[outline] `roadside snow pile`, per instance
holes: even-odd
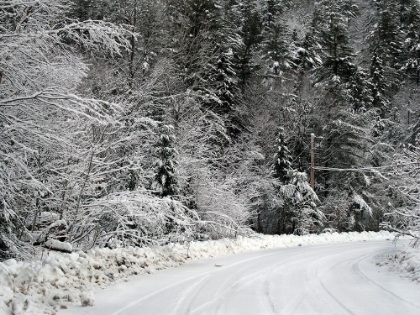
[[[364,232],[360,233],[356,232],[344,233],[325,233],[317,235],[311,234],[302,236],[292,235],[262,235],[258,234],[250,238],[239,237],[235,239],[225,239],[216,241],[194,242],[189,246],[188,254],[192,259],[196,259],[214,257],[222,254],[235,253],[264,249],[277,248],[281,248],[315,244],[324,244],[367,241],[393,239],[394,235],[386,231],[380,232]]]
[[[128,248],[112,249],[104,248],[91,250],[86,253],[80,252],[67,254],[52,251],[40,261],[18,262],[12,259],[0,263],[0,315],[37,314],[55,314],[61,308],[67,308],[67,305],[74,304],[85,306],[94,305],[94,290],[105,287],[117,281],[125,281],[132,276],[178,266],[192,260],[234,253],[263,249],[343,242],[354,242],[393,239],[393,234],[383,231],[377,233],[371,232],[353,233],[328,233],[302,236],[288,235],[275,236],[257,235],[249,238],[239,237],[235,239],[226,239],[214,241],[192,242],[185,245],[175,244],[152,248]]]
[[[405,278],[411,279],[413,281],[420,283],[420,252],[419,248],[407,247],[402,250],[398,251],[395,255],[388,257],[388,258],[377,263],[377,265],[382,266],[388,266],[390,270],[395,271]]]

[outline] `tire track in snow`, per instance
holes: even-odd
[[[266,259],[271,257],[273,255],[279,255],[284,256],[285,252],[276,252],[271,255],[259,257],[256,261],[241,268],[228,275],[219,286],[216,295],[209,301],[192,310],[189,314],[193,315],[206,314],[229,314],[227,313],[223,313],[223,309],[227,306],[227,302],[231,297],[232,293],[240,291],[249,286],[255,286],[258,279],[260,283],[266,281],[266,277],[261,277],[261,275],[270,274],[275,270],[280,269],[276,266],[281,265],[281,268],[286,268],[291,266],[296,263],[307,259],[296,260],[297,257],[306,256],[307,252],[296,255],[286,260],[282,260],[273,265],[271,261]],[[265,294],[258,294],[258,290],[256,293],[265,310],[272,310],[271,314],[277,314],[273,304],[269,300]],[[268,266],[261,268],[261,264],[269,264]],[[264,292],[264,290],[260,288],[259,292]],[[266,272],[271,269],[271,272]]]
[[[354,314],[338,300],[327,290],[327,296],[322,292],[326,291],[321,285],[320,281],[325,274],[328,273],[330,268],[328,268],[320,275],[318,271],[318,266],[324,262],[322,261],[329,261],[332,257],[340,255],[336,252],[336,248],[323,253],[327,256],[316,259],[315,261],[313,257],[306,258],[308,264],[307,268],[301,270],[302,277],[301,281],[304,285],[302,292],[291,301],[288,305],[281,309],[281,314],[288,315],[297,313],[300,307],[310,299],[318,303],[322,302],[323,307],[328,306],[328,308],[332,313],[337,314],[334,310],[338,306],[340,310],[348,314]],[[330,304],[332,299],[334,305]],[[313,296],[317,296],[316,300]],[[340,315],[343,312],[339,312]]]
[[[190,311],[192,303],[203,287],[209,280],[212,276],[209,274],[202,277],[204,278],[199,281],[196,281],[193,285],[186,290],[181,293],[181,295],[176,302],[177,302],[171,313],[171,314],[178,315],[185,314],[190,314]]]
[[[205,275],[209,275],[215,273],[220,272],[220,269],[216,270],[212,270],[199,275],[190,277],[174,283],[161,289],[160,289],[133,301],[117,311],[112,313],[111,315],[118,315],[122,314],[127,315],[131,313],[124,313],[129,309],[135,306],[137,307],[141,305],[148,299],[155,296],[160,294],[177,286],[188,282],[195,279],[200,278]],[[227,268],[231,268],[244,263],[262,258],[260,257],[254,257],[248,259],[242,260],[227,267]],[[264,254],[263,257],[275,255],[277,253]]]
[[[209,307],[216,305],[216,309],[214,310],[214,314],[219,314],[225,305],[225,302],[228,298],[226,293],[235,290],[241,289],[245,285],[254,279],[256,273],[249,274],[250,270],[255,270],[257,266],[261,264],[260,259],[269,256],[279,254],[277,253],[273,253],[269,255],[256,258],[256,261],[232,272],[231,274],[227,275],[219,285],[216,295],[209,301],[192,310],[190,315],[197,314],[197,315],[205,313],[205,314],[209,314]],[[243,277],[237,275],[247,273],[250,275]],[[262,273],[270,267],[267,267],[266,269],[258,271],[257,273]],[[221,273],[227,271],[222,269]],[[227,268],[235,266],[231,266],[233,265],[225,267]],[[241,284],[240,282],[246,282]]]
[[[378,283],[370,277],[369,277],[364,273],[362,271],[359,266],[361,261],[365,259],[371,255],[367,255],[363,257],[362,257],[356,261],[352,264],[352,270],[362,278],[368,281],[395,298],[402,301],[403,302],[409,304],[415,308],[419,310],[419,315],[420,313],[420,306],[416,305],[410,301],[398,295],[397,295],[380,284]]]
[[[103,297],[99,305],[71,314],[114,315],[142,314],[147,315],[258,315],[347,314],[367,315],[386,314],[419,314],[418,289],[412,290],[412,284],[389,273],[377,274],[379,268],[369,263],[377,253],[389,253],[395,249],[384,242],[359,243],[300,247],[279,249],[262,252],[247,253],[207,260],[145,277],[135,287],[134,294],[129,294],[130,299],[124,299],[124,290],[112,291]],[[398,299],[392,295],[384,292],[380,286],[384,287],[403,299]],[[412,294],[405,292],[405,288],[410,288]],[[392,287],[386,286],[389,278]],[[108,303],[105,296],[112,297]],[[215,263],[222,266],[215,269]]]

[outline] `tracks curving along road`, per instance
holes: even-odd
[[[73,307],[59,313],[65,315],[75,314],[96,315],[235,315],[267,315],[278,314],[291,315],[336,314],[373,315],[378,314],[403,315],[420,314],[420,286],[387,271],[387,267],[378,267],[375,263],[375,256],[380,255],[393,255],[397,248],[391,241],[376,242],[347,243],[287,248],[245,253],[191,262],[178,268],[161,271],[151,275],[142,275],[129,282],[118,284],[96,293],[95,305],[89,308]],[[399,243],[397,247],[407,245]]]

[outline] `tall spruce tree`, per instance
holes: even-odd
[[[173,38],[173,58],[183,78],[184,85],[198,96],[204,109],[212,112],[223,117],[230,136],[238,135],[244,128],[244,123],[240,108],[240,93],[239,82],[235,70],[235,53],[243,43],[237,29],[233,25],[233,21],[228,21],[222,0],[211,0],[199,1],[189,0],[185,1],[175,0],[167,0],[171,11],[171,22]]]
[[[368,195],[369,177],[349,170],[368,166],[367,153],[368,148],[372,141],[369,123],[374,121],[374,114],[370,111],[372,99],[370,92],[370,84],[367,74],[354,64],[354,54],[349,39],[349,24],[357,17],[358,9],[352,1],[340,1],[324,0],[318,2],[313,23],[314,33],[320,46],[322,65],[315,69],[314,78],[318,92],[321,97],[317,103],[318,111],[318,117],[314,117],[313,121],[314,131],[321,139],[318,160],[324,170],[317,172],[317,182],[322,191],[323,211],[331,217],[331,205],[337,202],[347,205],[344,217],[351,217],[350,205],[356,201],[360,203]],[[360,200],[358,196],[364,196]]]
[[[317,209],[317,204],[319,200],[316,194],[309,185],[307,177],[305,173],[294,170],[290,173],[290,181],[281,187],[281,191],[284,202],[284,211],[285,217],[284,221],[283,232],[301,235],[309,234],[310,232],[314,231],[316,227],[321,228],[324,217],[323,213]]]
[[[370,74],[372,85],[372,106],[379,110],[379,114],[381,118],[385,118],[386,113],[390,111],[390,105],[389,92],[391,89],[390,83],[385,74],[385,69],[389,69],[384,63],[384,61],[380,55],[378,51],[374,51],[371,62],[370,70]]]
[[[285,136],[285,132],[284,128],[280,127],[279,126],[277,136],[277,149],[274,158],[274,177],[278,179],[282,183],[284,184],[288,182],[290,178],[290,173],[292,170],[292,164],[291,162],[292,158],[289,150],[287,146]]]
[[[351,0],[322,0],[317,3],[316,15],[314,17],[314,30],[318,38],[318,41],[321,46],[321,50],[323,61],[322,67],[317,70],[317,81],[328,81],[337,77],[345,80],[350,77],[354,68],[353,60],[354,54],[353,50],[349,43],[348,27],[351,19],[355,18],[358,10]]]
[[[231,17],[242,39],[242,44],[235,50],[235,70],[243,93],[252,75],[258,70],[259,66],[255,59],[259,44],[261,43],[262,37],[261,33],[262,31],[262,19],[257,7],[257,2],[253,0],[246,0],[244,1],[233,1],[236,3],[231,3],[227,2],[228,10],[228,17]]]
[[[420,84],[420,4],[416,1],[411,0],[406,4],[401,4],[401,8],[404,9],[404,14],[402,18],[404,29],[404,54],[406,57],[404,61],[403,68],[406,72],[409,79],[415,80],[417,84]]]
[[[177,161],[176,160],[177,152],[175,148],[175,140],[173,126],[167,125],[163,125],[160,129],[159,137],[156,146],[156,151],[157,159],[155,163],[156,167],[155,174],[153,179],[152,188],[154,188],[161,197],[172,196],[172,197],[177,195],[179,191],[176,170]]]
[[[271,74],[278,76],[285,70],[292,68],[293,64],[293,54],[294,48],[290,46],[293,44],[292,37],[292,33],[285,23],[283,15],[289,1],[275,0],[267,0],[263,2],[262,15],[262,44],[261,42],[263,57]]]
[[[380,117],[383,119],[389,114],[391,107],[391,99],[399,87],[400,81],[398,71],[402,64],[402,39],[400,19],[398,13],[398,9],[395,0],[386,0],[378,4],[378,21],[374,29],[368,39],[372,56],[370,69],[372,81],[372,89],[373,105],[379,112]]]
[[[289,183],[292,171],[291,160],[291,155],[286,143],[285,134],[284,128],[280,127],[278,129],[276,143],[277,141],[276,152],[274,158],[273,169],[274,173],[273,176],[279,181],[278,186],[276,186],[279,199],[281,198],[282,192],[281,190],[283,185]],[[275,212],[275,219],[277,223],[276,230],[277,234],[282,234],[288,231],[290,232],[290,225],[292,213],[291,205],[285,202],[281,205],[277,205]]]

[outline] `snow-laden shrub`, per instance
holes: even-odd
[[[85,249],[90,248],[98,244],[102,246],[112,247],[127,246],[141,246],[155,244],[165,244],[171,242],[184,241],[189,238],[195,238],[199,221],[197,213],[184,206],[181,202],[168,198],[161,198],[142,192],[131,191],[112,194],[92,202],[82,215],[83,220],[72,225],[69,233],[71,241],[77,246],[81,246]]]
[[[410,144],[402,147],[403,150],[394,156],[394,171],[391,175],[394,180],[389,190],[392,195],[397,197],[388,203],[388,213],[384,214],[387,221],[383,223],[383,226],[402,235],[409,235],[415,239],[415,246],[420,239],[420,191],[419,187],[420,177],[420,168],[419,164],[420,156],[420,135],[418,135],[414,146]]]

